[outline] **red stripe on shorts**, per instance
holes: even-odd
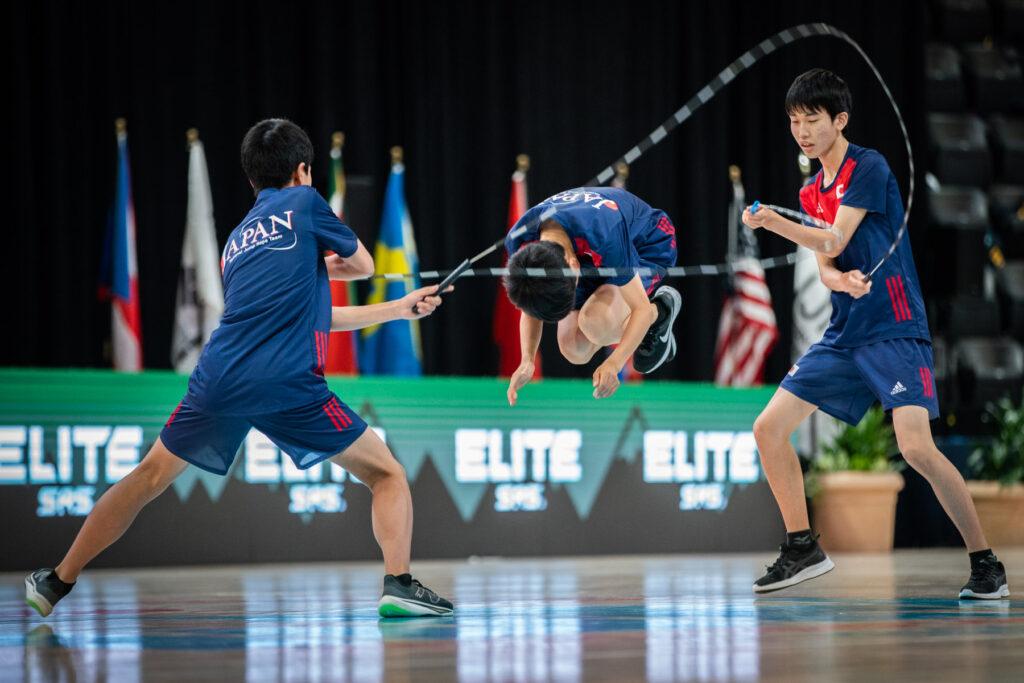
[[[933,389],[933,385],[930,368],[925,367],[920,367],[919,369],[924,389],[924,396],[929,398],[933,396],[934,392]]]
[[[329,418],[334,425],[337,431],[343,431],[344,429],[339,422],[337,418],[332,412],[330,408],[330,403],[322,405],[322,409]]]
[[[173,422],[182,405],[183,401],[177,405],[177,406],[171,414],[165,424],[165,427],[169,427]]]
[[[330,402],[336,413],[342,421],[345,426],[347,427],[351,426],[352,422],[351,418],[349,417],[341,407],[336,398],[332,397]]]

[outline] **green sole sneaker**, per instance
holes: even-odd
[[[384,595],[378,603],[378,614],[385,618],[399,618],[433,616],[448,616],[453,614],[453,608],[437,605],[432,605],[418,601],[405,599],[391,595]]]

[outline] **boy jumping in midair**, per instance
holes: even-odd
[[[527,211],[509,231],[511,236],[522,226],[530,226],[553,208],[556,213],[516,238],[506,237],[510,274],[504,279],[509,299],[520,311],[521,364],[511,378],[506,398],[514,407],[520,389],[533,378],[535,358],[545,322],[557,323],[557,340],[563,356],[573,364],[586,364],[602,347],[618,344],[593,374],[594,398],[610,397],[619,387],[618,374],[632,355],[635,370],[649,374],[674,357],[677,345],[671,330],[681,306],[681,296],[673,287],[659,285],[664,269],[675,266],[677,253],[675,229],[667,215],[620,188],[588,187],[562,191]],[[619,268],[621,272],[613,277],[559,278],[530,277],[524,269],[580,269],[581,263],[586,267]],[[647,269],[645,275],[632,271],[639,268]]]
[[[433,287],[416,290],[400,300],[366,306],[332,307],[328,279],[360,279],[374,274],[373,259],[353,232],[337,218],[322,197],[311,186],[312,144],[304,131],[289,120],[271,119],[259,122],[248,131],[242,143],[240,162],[257,196],[254,207],[229,237],[222,255],[225,307],[219,328],[213,332],[189,381],[188,391],[141,463],[99,499],[63,560],[54,569],[39,569],[26,578],[26,601],[45,617],[71,590],[84,567],[125,532],[141,509],[164,491],[189,464],[224,476],[250,428],[258,428],[303,470],[330,459],[372,489],[372,528],[383,553],[385,574],[378,610],[381,616],[419,616],[452,614],[452,603],[412,579],[409,570],[413,514],[411,496],[404,469],[373,430],[329,390],[323,375],[329,331],[353,330],[396,319],[417,319],[430,314],[441,302]],[[325,249],[336,253],[324,259]]]
[[[824,336],[797,361],[753,426],[762,466],[782,514],[788,534],[778,559],[753,586],[755,593],[782,589],[830,571],[834,566],[810,531],[801,468],[789,438],[798,425],[817,408],[849,424],[857,424],[876,399],[891,413],[898,445],[906,461],[928,480],[943,507],[961,533],[970,556],[971,575],[959,598],[996,599],[1009,596],[1005,569],[989,548],[963,477],[933,444],[929,421],[938,416],[930,338],[923,301],[908,236],[904,237],[891,257],[867,283],[863,272],[883,258],[902,224],[904,211],[895,177],[880,153],[849,143],[844,134],[853,104],[846,82],[830,71],[815,69],[801,75],[792,83],[785,100],[791,133],[805,155],[821,162],[821,170],[800,190],[802,211],[833,226],[826,229],[803,226],[767,209],[743,212],[743,222],[753,229],[764,228],[816,252],[822,282],[832,291],[833,315]]]

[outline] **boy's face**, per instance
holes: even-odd
[[[814,111],[805,111],[795,110],[789,114],[791,133],[795,140],[807,157],[813,159],[819,158],[829,150],[842,132],[848,120],[847,112],[840,112],[833,120],[826,111],[819,109]]]

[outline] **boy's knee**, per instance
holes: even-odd
[[[756,419],[753,426],[753,431],[756,442],[760,444],[765,443],[773,443],[781,441],[785,441],[788,437],[779,427],[777,423],[764,413],[761,413]]]
[[[575,365],[584,365],[588,363],[593,356],[595,351],[582,351],[572,344],[564,343],[560,339],[559,344],[560,350],[564,358],[571,363]]]

